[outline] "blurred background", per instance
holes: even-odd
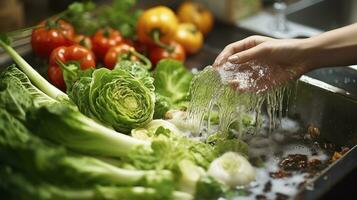
[[[30,26],[34,25],[38,22],[63,10],[75,0],[0,0],[0,31],[8,31]],[[216,15],[222,16],[222,14],[226,14],[227,19],[240,18],[248,15],[260,9],[261,4],[268,5],[273,3],[273,0],[226,0],[219,1],[209,0],[200,0],[205,3],[222,10],[217,10]],[[174,7],[180,4],[181,0],[173,0],[167,1],[161,0],[157,1],[149,0],[139,0],[139,4],[146,6],[164,4]],[[236,5],[237,11],[231,10],[227,13],[225,12],[224,7],[230,8],[232,5]],[[94,0],[95,3],[102,4],[110,3],[112,0]]]
[[[220,21],[236,24],[241,22],[244,28],[252,29],[266,34],[272,31],[288,32],[295,31],[295,23],[308,26],[310,28],[325,31],[355,22],[357,18],[357,0],[284,0],[286,1],[273,0],[196,0],[206,4]],[[74,0],[0,0],[0,31],[8,31],[30,26],[67,8],[70,3],[74,2]],[[261,21],[268,26],[270,26],[266,24],[270,17],[269,14],[275,15],[275,19],[272,19],[271,26],[270,30],[263,30],[264,26],[259,28],[253,26],[262,26],[259,22],[248,26],[243,20],[254,15],[262,17]],[[142,1],[138,0],[139,6],[147,7],[155,5],[164,4],[172,7],[176,7],[183,1],[175,0],[166,1],[162,0],[157,1],[149,0]],[[311,35],[311,31],[300,30],[301,34],[300,37]],[[110,0],[93,0],[93,2],[100,4],[110,3]],[[296,37],[298,35],[280,34],[280,37]],[[278,30],[273,30],[273,25]]]
[[[215,15],[217,19],[225,23],[238,24],[247,29],[260,33],[277,37],[307,37],[315,34],[320,31],[325,31],[355,22],[357,18],[357,0],[253,0],[196,0],[207,5]],[[70,3],[74,2],[74,0],[0,0],[0,31],[6,31],[13,30],[34,25],[40,21],[61,11],[67,8]],[[168,1],[160,0],[156,1],[150,0],[138,0],[139,6],[145,7],[162,4],[175,8],[183,1],[177,0],[172,0]],[[111,0],[92,0],[98,4],[106,4],[111,2]],[[298,25],[306,25],[306,30],[299,29]],[[247,18],[254,15],[256,18],[250,19],[246,22],[243,20]]]

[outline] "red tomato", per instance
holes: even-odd
[[[49,65],[47,73],[48,73],[48,77],[51,83],[58,88],[63,91],[65,91],[66,87],[62,74],[60,67],[53,65]]]
[[[105,29],[101,29],[96,32],[92,37],[91,39],[92,39],[93,50],[98,59],[103,60],[108,50],[112,47],[124,42],[124,40],[120,32],[116,30],[109,28]]]
[[[82,46],[87,48],[88,49],[92,49],[92,44],[91,39],[87,36],[80,34],[78,34],[74,36],[72,40],[74,44],[78,44]]]
[[[186,54],[183,47],[178,43],[174,41],[170,41],[169,45],[171,49],[170,50],[156,46],[150,49],[149,55],[151,62],[155,65],[162,59],[166,58],[170,58],[175,59],[181,61],[185,61],[186,55]]]
[[[95,59],[93,52],[82,46],[78,45],[73,45],[68,47],[62,46],[57,48],[53,50],[50,56],[48,72],[48,75],[50,82],[54,84],[54,85],[62,90],[65,90],[65,85],[60,67],[58,66],[58,62],[67,63],[65,62],[74,61],[78,61],[80,65],[80,69],[83,70],[90,68],[95,68],[96,64]]]
[[[135,41],[133,45],[136,51],[142,54],[147,55],[147,54],[149,50],[149,46],[150,46],[149,44],[145,44],[139,41]]]
[[[132,53],[134,49],[133,47],[127,44],[123,43],[124,44],[120,44],[109,49],[109,50],[105,56],[104,60],[105,66],[105,67],[109,69],[113,69],[118,61],[122,59],[129,60],[138,60],[138,58],[134,55]]]
[[[54,21],[48,20],[50,21],[45,21],[38,24],[43,27],[32,30],[31,42],[32,48],[35,53],[41,57],[48,58],[53,49],[60,46],[68,46],[72,44],[71,40],[74,34],[74,30],[72,26],[68,23],[62,20]]]

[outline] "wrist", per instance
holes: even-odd
[[[303,68],[304,66],[305,71],[310,71],[315,69],[321,67],[321,63],[317,58],[317,53],[319,53],[319,45],[318,41],[314,38],[313,37],[311,38],[301,39],[297,41],[298,48],[300,52],[300,57]]]

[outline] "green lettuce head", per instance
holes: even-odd
[[[118,66],[113,70],[103,68],[95,70],[88,77],[88,73],[80,77],[70,79],[77,79],[74,83],[68,86],[69,90],[67,91],[72,100],[77,104],[82,113],[95,118],[108,126],[112,126],[115,130],[126,133],[129,133],[131,129],[142,126],[150,122],[153,118],[155,103],[155,96],[153,83],[153,79],[147,71],[140,70],[140,73],[133,73],[141,67],[138,63],[133,63],[128,67],[129,62],[122,66]]]

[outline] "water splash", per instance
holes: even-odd
[[[266,112],[269,118],[269,128],[272,129],[278,126],[280,120],[283,114],[283,102],[284,96],[289,90],[287,86],[283,87],[276,87],[264,93],[260,92],[256,93],[248,92],[243,93],[235,90],[227,80],[243,78],[245,84],[240,84],[240,87],[248,87],[250,83],[254,83],[249,80],[253,77],[248,74],[234,74],[232,70],[228,68],[234,66],[226,66],[225,71],[217,70],[210,66],[208,66],[193,79],[190,89],[191,100],[188,107],[187,122],[188,126],[193,127],[192,133],[197,134],[209,134],[211,130],[210,121],[211,112],[218,112],[219,121],[217,130],[223,133],[228,133],[231,125],[236,122],[242,124],[243,119],[248,113],[255,117],[254,121],[256,129],[260,128],[263,123],[261,116],[261,112],[264,102],[266,106]],[[260,66],[256,66],[256,69],[261,76],[264,76],[264,69]],[[237,131],[241,134],[246,130],[241,129],[243,126],[239,126],[240,130]]]

